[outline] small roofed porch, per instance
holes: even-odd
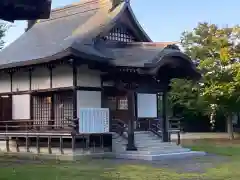
[[[125,110],[124,107],[117,109],[110,109],[110,117],[113,119],[117,119],[125,125],[127,132],[127,139],[128,143],[126,149],[130,151],[136,151],[134,132],[142,128],[146,130],[150,130],[152,125],[153,124],[157,125],[156,133],[160,132],[159,136],[161,136],[163,142],[169,142],[169,118],[167,112],[167,93],[170,89],[170,81],[174,78],[186,78],[194,80],[197,80],[201,78],[201,74],[197,70],[191,59],[187,55],[182,52],[175,46],[165,46],[161,51],[155,54],[154,58],[145,61],[141,64],[136,60],[127,62],[124,57],[122,62],[118,60],[117,66],[111,69],[105,74],[102,76],[103,84],[106,84],[104,91],[106,95],[110,97],[110,99],[120,99],[117,106],[120,107],[119,102],[124,102],[125,98]],[[149,51],[142,47],[143,43],[132,43],[130,47],[143,51],[139,54],[134,54],[133,57],[140,56],[144,53],[149,53]],[[161,112],[158,111],[159,99],[161,99],[162,107]],[[127,46],[118,46],[118,52],[124,51],[122,48]],[[154,43],[149,43],[146,45],[155,46]],[[144,127],[140,126],[145,121]],[[149,105],[155,103],[155,106]],[[108,86],[112,83],[112,87]],[[138,61],[142,62],[141,59]]]

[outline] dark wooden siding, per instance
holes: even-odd
[[[12,96],[5,96],[3,97],[4,96],[0,97],[0,128],[1,130],[5,130],[7,128],[3,127],[6,125],[6,121],[11,121],[12,119]]]

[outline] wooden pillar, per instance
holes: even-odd
[[[32,74],[33,68],[29,68],[28,73],[29,71],[29,89],[31,92],[32,88]]]
[[[161,105],[159,103],[163,101],[160,101],[162,97],[159,93],[156,94],[157,98],[156,102],[157,104],[157,119],[160,119],[161,118],[161,114],[159,114],[163,111],[159,108],[162,107],[158,105]]]
[[[19,145],[19,139],[20,138],[16,137],[16,151],[19,152],[20,152]]]
[[[72,63],[73,73],[73,118],[76,119],[77,117],[77,69],[76,64],[74,59]]]
[[[52,65],[48,65],[49,74],[50,80],[50,87],[52,90],[53,86],[51,85],[53,85],[52,81],[53,83],[53,70],[54,66]]]
[[[10,140],[8,136],[6,138],[6,148],[7,152],[10,152],[10,145],[9,144]]]
[[[126,150],[129,151],[136,151],[137,149],[135,145],[135,141],[134,128],[134,122],[136,121],[135,104],[136,103],[135,100],[136,99],[135,96],[136,93],[135,90],[130,90],[128,93],[128,108],[130,120],[129,118],[128,123],[128,141]]]
[[[51,112],[50,117],[51,115],[49,123],[47,124],[51,126],[50,127],[49,129],[54,129],[55,125],[54,127],[55,123],[55,108],[54,103],[55,105],[54,99],[55,101],[54,96],[54,95],[55,94],[51,93]]]
[[[12,72],[14,71],[10,72],[9,76],[10,74],[10,91],[13,92],[13,76],[14,72]]]
[[[75,123],[75,122],[77,118],[77,69],[75,60],[72,61],[73,77],[73,120],[74,124],[72,134],[72,151],[74,152],[76,148],[76,132],[77,134],[79,127],[75,125],[79,123]]]
[[[51,136],[48,136],[48,153],[51,154],[52,154],[51,140]]]
[[[64,154],[63,147],[63,138],[64,137],[60,136],[59,141],[59,145],[60,153],[63,154]]]
[[[38,135],[36,138],[36,147],[38,155],[40,152],[40,144],[39,143],[40,139]]]
[[[169,140],[168,129],[168,125],[167,110],[167,92],[168,91],[164,90],[162,96],[162,134],[163,142],[168,142]]]
[[[27,135],[25,138],[26,142],[25,140],[26,151],[29,152],[30,152],[29,145],[29,137]]]
[[[50,120],[48,121],[49,129],[54,129],[55,119],[55,114],[54,99],[54,92],[51,93],[51,97],[50,112],[51,110],[50,115]],[[53,64],[50,64],[47,66],[49,71],[50,85],[50,89],[54,88],[53,87],[53,71],[55,67]]]

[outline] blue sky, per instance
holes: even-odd
[[[223,0],[219,1],[215,0],[203,0],[199,1],[193,0],[182,0],[184,1],[176,0],[171,1],[169,0],[131,0],[131,5],[136,16],[143,27],[152,39],[153,40],[158,42],[165,41],[179,41],[180,36],[183,31],[192,29],[196,26],[198,22],[206,21],[212,23],[220,25],[227,25],[231,26],[236,24],[240,24],[239,11],[240,1],[236,0]],[[5,40],[7,44],[11,43],[23,33],[26,26],[26,21],[19,21],[14,23],[12,28],[8,32]],[[79,2],[79,0],[53,0],[53,8],[62,6],[76,2]]]

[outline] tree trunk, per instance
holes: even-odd
[[[232,114],[228,115],[227,120],[227,130],[229,137],[230,140],[233,140],[234,139],[233,126],[232,119],[232,115],[230,115]]]

